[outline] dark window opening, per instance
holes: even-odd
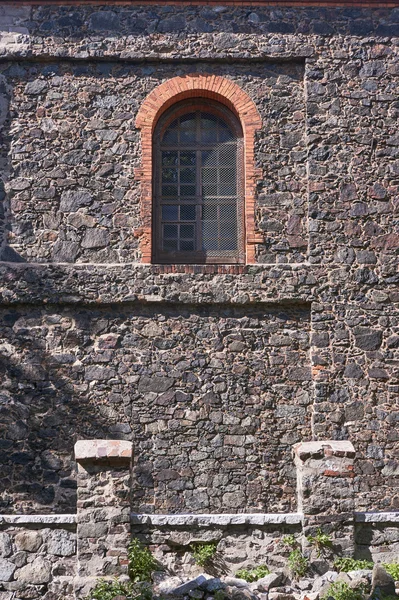
[[[212,101],[178,103],[162,117],[155,130],[154,137],[154,166],[153,235],[154,261],[164,263],[244,263],[244,205],[243,182],[243,153],[242,132],[238,121],[228,109]]]

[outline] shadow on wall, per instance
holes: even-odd
[[[109,420],[101,411],[101,406],[91,406],[82,390],[90,384],[76,384],[75,375],[76,365],[84,348],[91,344],[90,323],[77,317],[73,320],[56,311],[18,307],[2,311],[0,319],[0,378],[2,385],[0,392],[0,459],[4,476],[0,481],[0,512],[35,513],[48,512],[50,504],[52,512],[76,512],[76,483],[73,447],[78,438],[100,438],[109,437]]]
[[[89,36],[92,42],[95,35],[102,36],[106,33],[112,34],[113,39],[128,36],[138,37],[171,34],[215,34],[221,48],[227,49],[235,46],[229,34],[241,33],[246,34],[312,34],[320,36],[345,35],[367,36],[372,35],[385,36],[398,35],[399,11],[376,11],[358,8],[303,8],[299,11],[288,8],[247,7],[205,6],[184,11],[178,6],[165,6],[128,8],[115,6],[110,10],[99,9],[95,7],[81,7],[77,10],[72,7],[42,7],[34,9],[29,27],[32,34],[44,37],[55,36],[75,41]]]

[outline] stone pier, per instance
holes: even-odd
[[[130,539],[130,506],[132,443],[118,440],[91,440],[89,441],[78,441],[75,445],[75,457],[78,464],[77,539],[77,551],[78,567],[76,588],[81,589],[93,586],[93,578],[120,575],[127,572],[127,549]]]

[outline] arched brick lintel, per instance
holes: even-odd
[[[193,98],[207,98],[215,100],[227,106],[237,117],[240,121],[243,129],[245,152],[244,164],[245,168],[245,212],[246,234],[246,263],[253,263],[255,259],[255,244],[263,241],[255,231],[255,193],[256,181],[261,175],[254,162],[254,140],[255,132],[262,127],[261,118],[254,103],[247,93],[231,80],[219,76],[200,74],[195,73],[187,76],[173,78],[156,87],[147,97],[143,103],[136,118],[136,128],[141,129],[142,149],[142,166],[136,170],[136,176],[141,182],[141,209],[142,227],[138,234],[140,238],[140,245],[143,263],[150,263],[152,255],[152,135],[158,120],[165,111],[174,104],[182,100]]]

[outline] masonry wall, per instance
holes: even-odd
[[[172,7],[1,7],[1,183],[2,371],[2,462],[8,466],[2,497],[2,512],[73,511],[75,506],[73,448],[76,436],[133,439],[136,461],[134,507],[157,512],[285,511],[294,509],[294,483],[287,457],[289,445],[301,439],[351,439],[357,451],[355,482],[357,510],[398,509],[398,332],[397,217],[399,174],[399,143],[397,131],[398,9],[323,9],[188,7],[183,12]],[[141,159],[140,136],[133,123],[143,100],[160,82],[192,72],[214,73],[235,81],[253,100],[264,122],[255,142],[256,165],[263,171],[257,185],[256,224],[263,243],[256,244],[256,263],[245,267],[163,267],[140,264],[140,186],[134,171]],[[178,365],[179,348],[189,352],[190,365]],[[240,468],[229,470],[231,456]],[[292,376],[294,364],[302,375]]]

